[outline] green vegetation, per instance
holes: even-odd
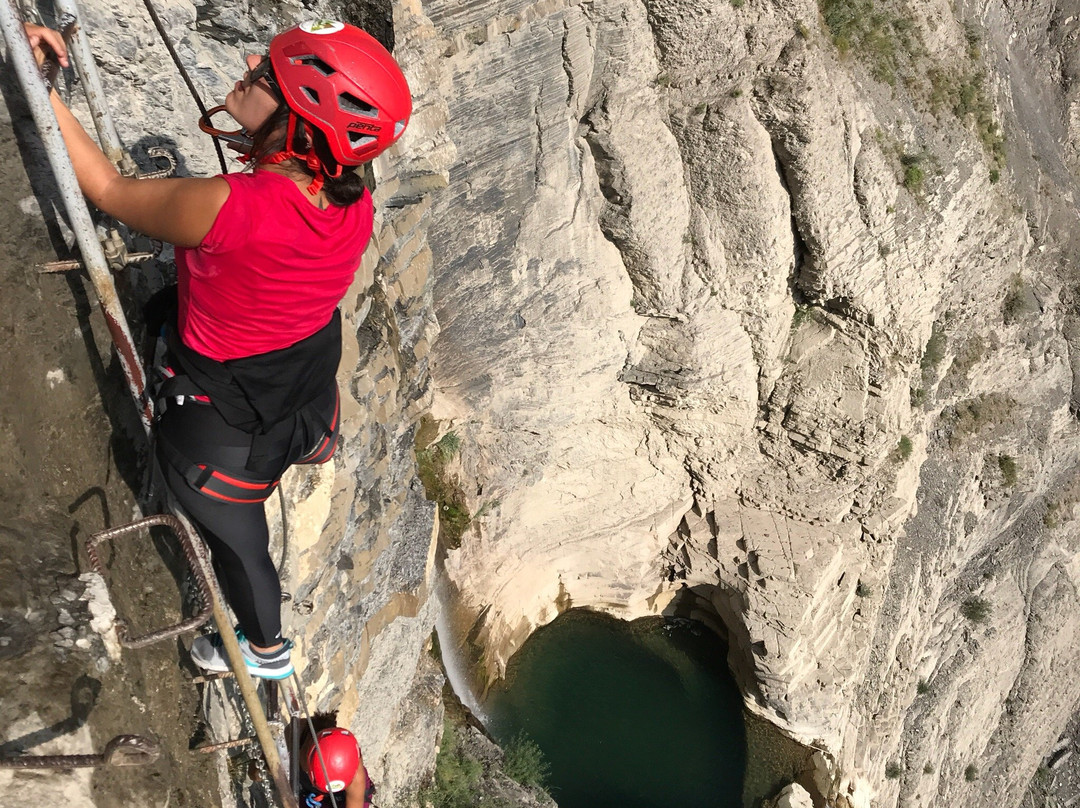
[[[920,154],[909,154],[905,153],[901,155],[900,160],[904,170],[903,179],[902,183],[905,189],[916,195],[921,194],[927,174],[921,165],[924,155]]]
[[[819,9],[832,40],[841,55],[854,55],[865,63],[875,78],[891,86],[903,85],[915,100],[925,102],[934,113],[950,110],[957,120],[973,129],[991,161],[993,171],[1000,169],[1005,160],[1005,140],[995,117],[982,64],[982,35],[978,27],[970,23],[965,26],[964,36],[966,45],[963,56],[944,64],[928,52],[916,20],[898,0],[819,0]],[[916,171],[905,171],[905,186],[917,182]]]
[[[1009,396],[997,393],[984,393],[956,404],[943,411],[941,415],[942,421],[948,429],[948,440],[952,448],[957,448],[968,438],[1006,422],[1012,417],[1016,407],[1016,401]]]
[[[810,307],[806,305],[796,305],[791,325],[791,331],[794,332],[804,323],[812,318],[812,311]]]
[[[978,364],[986,357],[988,350],[981,337],[977,335],[973,335],[964,341],[956,352],[955,358],[950,369],[951,373],[960,378],[966,377],[969,371]]]
[[[900,777],[903,772],[902,766],[897,762],[893,761],[888,763],[885,768],[885,777],[888,779],[896,779]]]
[[[736,9],[739,9],[743,7],[745,3],[745,0],[730,0],[732,7]]]
[[[729,94],[731,98],[740,98],[743,94],[743,90],[740,88],[733,88]]]
[[[961,606],[961,614],[968,620],[977,624],[985,623],[990,617],[992,611],[992,607],[989,601],[980,597],[974,596],[966,599]]]
[[[550,766],[545,759],[539,746],[527,736],[524,732],[520,732],[506,745],[503,771],[514,780],[524,786],[531,787],[544,788],[550,773]]]
[[[875,78],[889,85],[895,85],[898,78],[908,81],[912,61],[926,52],[914,20],[909,17],[897,15],[870,0],[819,0],[819,7],[834,44],[842,55],[856,54],[866,62]]]
[[[1010,280],[1003,304],[1003,319],[1006,324],[1012,324],[1034,310],[1036,304],[1033,304],[1034,298],[1030,288],[1021,275],[1017,272]]]
[[[923,771],[924,774],[931,774],[935,771],[933,764],[929,762],[924,764]]]
[[[461,439],[455,432],[449,431],[441,437],[435,446],[442,456],[448,461],[454,457],[460,449],[461,445]]]
[[[1025,798],[1021,804],[1033,808],[1059,808],[1060,803],[1054,798],[1053,777],[1048,767],[1044,765],[1037,770],[1029,784]]]
[[[1014,458],[1005,454],[1000,454],[997,459],[999,467],[1002,473],[1005,484],[1010,487],[1015,486],[1018,479],[1018,468]]]
[[[1080,474],[1076,474],[1071,480],[1058,494],[1055,499],[1047,502],[1047,510],[1043,518],[1044,525],[1048,528],[1058,527],[1063,523],[1072,520],[1075,507],[1080,500]]]
[[[446,467],[459,452],[461,445],[461,438],[451,430],[434,443],[425,446],[425,438],[438,429],[432,420],[426,419],[418,430],[416,440],[416,454],[419,477],[425,489],[427,498],[437,504],[440,522],[440,537],[450,549],[460,546],[461,539],[473,520],[467,508],[464,494]]]
[[[480,795],[479,784],[483,769],[482,764],[467,754],[461,749],[457,739],[455,728],[449,719],[444,719],[444,728],[432,784],[428,788],[422,789],[419,795],[420,806],[430,804],[436,808],[473,808],[478,804]]]
[[[928,399],[928,395],[926,389],[922,387],[912,387],[909,392],[910,404],[913,409],[917,409],[923,407]]]
[[[872,591],[870,587],[860,580],[859,579],[855,591],[856,597],[864,598],[870,595]]]
[[[973,127],[978,137],[995,168],[1000,168],[1005,162],[1005,138],[995,118],[993,105],[987,95],[985,74],[980,71],[964,75],[953,90],[955,100],[953,111],[957,118]]]
[[[920,695],[925,695],[929,693],[931,689],[929,683],[924,679],[919,679],[917,686],[917,693]]]
[[[795,20],[795,32],[798,37],[804,40],[809,39],[810,33],[805,23],[801,19]]]
[[[913,445],[911,440],[907,435],[903,435],[900,439],[895,453],[897,458],[900,462],[904,462],[909,459],[913,451]]]
[[[454,721],[448,714],[444,719],[444,728],[431,784],[419,791],[417,798],[419,805],[435,808],[510,808],[505,800],[485,793],[482,784],[485,775],[484,764],[462,748]],[[523,786],[542,789],[551,770],[538,746],[523,733],[513,739],[504,750],[503,772]]]
[[[936,370],[944,358],[947,340],[943,327],[939,323],[935,323],[932,327],[931,335],[927,342],[920,362],[920,366],[924,374],[931,373]]]
[[[973,764],[969,764],[964,771],[964,777],[967,782],[975,782],[978,778],[978,768]]]

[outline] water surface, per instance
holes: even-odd
[[[626,622],[584,610],[572,610],[533,634],[511,661],[506,680],[493,689],[485,705],[491,733],[504,745],[522,730],[539,745],[551,767],[549,789],[561,808],[743,808],[747,744],[741,697],[726,665],[726,645],[713,633],[695,621],[651,619]]]

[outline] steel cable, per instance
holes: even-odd
[[[192,96],[203,118],[208,119],[208,112],[199,95],[190,77],[182,63],[153,5],[151,0],[144,0],[144,4],[161,38]],[[221,146],[218,140],[214,137],[213,142],[223,174],[229,173]]]

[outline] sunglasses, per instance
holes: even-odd
[[[274,75],[271,61],[269,56],[263,56],[261,61],[256,67],[245,72],[244,77],[240,80],[244,87],[249,87],[255,84],[261,80],[265,80],[266,85],[272,93],[280,99],[283,95]]]

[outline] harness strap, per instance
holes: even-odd
[[[324,427],[323,436],[311,451],[295,462],[299,464],[323,464],[330,460],[335,452],[339,437],[340,392],[335,388],[335,408],[329,424],[320,418]]]
[[[191,461],[178,450],[159,432],[157,436],[157,444],[165,458],[184,478],[194,489],[208,497],[226,502],[254,504],[264,502],[273,492],[279,484],[279,480],[268,481],[229,473],[209,464],[198,464]]]

